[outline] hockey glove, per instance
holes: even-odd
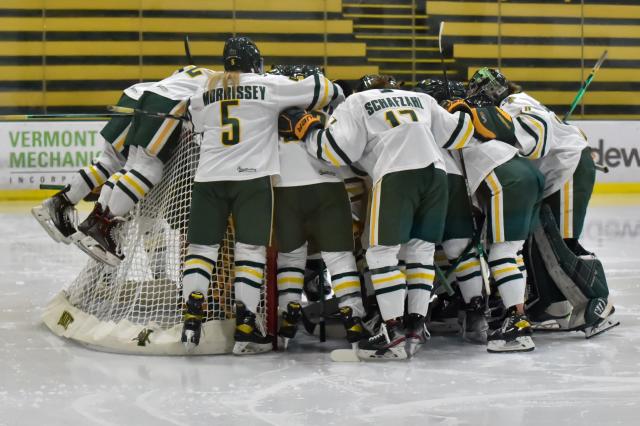
[[[314,129],[319,129],[323,127],[318,118],[308,113],[304,109],[297,107],[292,107],[281,112],[278,121],[278,130],[280,135],[284,137],[294,137],[299,140],[303,141],[308,132]]]
[[[446,108],[448,112],[453,113],[459,111],[470,114],[472,113],[472,108],[462,99],[456,99],[458,100],[450,101],[446,107]]]

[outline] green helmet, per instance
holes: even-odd
[[[473,97],[482,94],[497,105],[510,94],[510,91],[507,79],[499,70],[487,67],[483,67],[474,73],[474,74],[469,81],[469,89],[467,95],[469,97]]]

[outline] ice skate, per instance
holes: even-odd
[[[233,353],[237,355],[243,355],[260,353],[272,350],[272,341],[270,337],[262,334],[258,329],[256,323],[256,315],[246,309],[245,305],[240,302],[236,302],[236,327],[234,335],[235,343]]]
[[[278,331],[278,346],[285,350],[286,350],[290,339],[294,338],[297,332],[298,323],[302,315],[302,307],[300,303],[292,301],[287,304],[286,311],[282,311],[280,327]]]
[[[612,316],[615,312],[615,308],[608,299],[601,298],[597,298],[589,301],[589,302],[585,308],[585,312],[583,315],[588,324],[579,329],[585,333],[585,338],[588,339],[603,333],[621,324]]]
[[[352,308],[348,306],[344,306],[339,309],[339,313],[345,328],[347,342],[351,343],[352,349],[337,349],[332,351],[330,356],[333,361],[340,362],[358,362],[360,359],[357,354],[358,342],[369,337],[371,334],[364,324],[360,317],[354,317]]]
[[[383,361],[392,360],[401,360],[407,358],[407,353],[405,349],[406,338],[402,330],[402,325],[399,319],[387,321],[381,324],[380,328],[378,333],[370,338],[361,340],[358,344],[357,354],[360,359],[370,361],[379,360]]]
[[[83,251],[95,259],[114,267],[118,266],[124,256],[120,251],[119,246],[116,240],[116,233],[120,224],[124,221],[122,218],[110,216],[108,209],[103,211],[99,203],[96,203],[95,207],[88,217],[78,226],[78,231],[72,237],[73,242]]]
[[[438,334],[455,333],[459,331],[460,329],[458,314],[460,303],[457,295],[451,296],[444,294],[437,296],[434,303],[430,303],[428,317],[428,326],[431,332]]]
[[[205,297],[203,293],[195,291],[197,292],[191,292],[184,307],[183,318],[184,322],[181,339],[187,351],[193,350],[199,343],[201,334],[203,315],[203,308]]]
[[[500,328],[495,330],[488,336],[487,351],[492,353],[515,352],[524,352],[534,350],[535,346],[531,337],[533,331],[526,315],[516,313],[514,306],[509,311]]]
[[[489,326],[488,325],[485,313],[485,303],[482,296],[476,296],[471,299],[469,303],[463,305],[461,326],[462,328],[462,337],[466,342],[480,344],[487,344],[487,339]]]
[[[47,199],[40,205],[31,209],[31,213],[49,235],[53,239],[57,242],[62,242],[69,245],[72,242],[70,237],[76,232],[77,212],[74,206],[69,200],[65,194],[69,187],[66,188]]]
[[[427,328],[425,317],[419,314],[411,313],[406,316],[405,327],[405,333],[407,344],[408,357],[412,357],[417,353],[430,337],[430,334]]]

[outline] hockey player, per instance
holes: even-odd
[[[229,215],[233,216],[236,240],[235,247],[235,274],[234,283],[236,303],[235,354],[248,354],[271,350],[271,340],[257,327],[256,314],[263,282],[266,259],[266,247],[270,241],[272,213],[272,192],[271,177],[279,173],[277,118],[280,110],[294,106],[301,106],[311,109],[321,108],[340,95],[340,89],[321,75],[316,74],[298,82],[276,75],[262,75],[262,58],[256,45],[247,37],[232,37],[226,41],[223,54],[225,74],[210,79],[207,90],[191,98],[191,111],[196,131],[203,133],[200,159],[192,191],[192,201],[188,235],[189,247],[184,269],[183,291],[187,308],[182,339],[186,345],[197,345],[200,337],[203,304]]]
[[[97,191],[105,184],[109,186],[108,179],[124,167],[130,149],[124,142],[131,126],[132,116],[112,117],[103,128],[100,133],[105,140],[105,144],[102,153],[91,165],[79,170],[72,178],[70,183],[62,190],[50,198],[44,200],[42,204],[32,209],[32,214],[55,241],[70,244],[72,235],[77,231],[77,214],[74,206],[92,192]],[[117,103],[118,106],[134,108],[138,100],[146,88],[153,84],[152,82],[134,84],[125,90]]]
[[[475,129],[474,137],[480,143],[471,145],[464,150],[464,167],[467,175],[470,193],[476,194],[487,218],[487,238],[489,245],[488,256],[489,268],[507,311],[507,315],[501,327],[489,336],[487,349],[491,352],[526,351],[535,349],[531,336],[531,328],[524,312],[525,278],[518,266],[518,253],[530,233],[541,202],[544,178],[528,161],[517,156],[515,133],[511,118],[503,111],[492,105],[470,105],[462,99],[448,104],[449,111],[460,111],[470,115]],[[482,282],[471,277],[469,286],[465,285],[466,278],[479,273],[477,259],[465,260],[454,271],[464,296],[465,290],[479,305]],[[448,257],[458,257],[468,242],[464,240],[443,242]],[[442,103],[442,91],[430,90]],[[462,90],[450,92],[460,97],[464,96]],[[462,163],[457,161],[451,166],[462,168]],[[471,306],[475,312],[479,312],[479,306]],[[462,83],[457,83],[458,89],[463,89]],[[469,275],[469,270],[477,270]],[[430,86],[436,88],[437,83]]]
[[[124,217],[162,178],[164,164],[168,161],[177,145],[181,130],[181,120],[174,118],[164,118],[145,113],[159,113],[181,118],[186,112],[188,98],[205,86],[212,71],[190,65],[176,72],[169,77],[146,87],[136,104],[138,111],[134,116],[124,144],[130,151],[124,170],[120,173],[114,175],[106,185],[108,190],[102,193],[92,212],[78,227],[78,231],[73,237],[74,242],[82,249],[96,258],[112,266],[117,266],[124,257],[115,235],[118,226],[124,222]]]
[[[277,272],[278,302],[282,319],[278,334],[283,339],[285,348],[289,339],[295,336],[301,312],[301,297],[303,289],[305,266],[310,245],[314,251],[320,251],[330,275],[334,292],[337,298],[348,341],[354,343],[365,336],[361,321],[365,314],[360,287],[360,280],[353,252],[352,220],[349,196],[338,169],[309,156],[303,143],[292,137],[279,139],[280,174],[276,177],[274,186],[275,216],[275,232],[278,250]],[[279,65],[276,69],[279,75],[286,75],[296,82],[317,73],[323,78],[318,67],[300,66],[287,68]],[[312,111],[324,124],[328,112],[345,99],[340,93],[324,110]]]
[[[292,133],[305,142],[309,154],[336,166],[348,165],[357,160],[374,181],[369,220],[369,246],[366,256],[383,322],[377,335],[358,343],[357,355],[363,359],[405,359],[407,355],[403,327],[405,297],[408,293],[407,329],[410,335],[422,329],[434,280],[433,256],[434,243],[441,240],[446,212],[447,186],[444,164],[438,145],[451,149],[460,149],[467,144],[474,131],[468,114],[449,114],[428,95],[394,89],[388,78],[375,75],[362,77],[360,85],[361,91],[351,96],[334,111],[325,130],[318,119],[298,108],[285,111],[281,117],[281,132],[286,135]],[[407,244],[406,275],[401,272],[398,262],[398,254],[401,244]],[[290,127],[284,125],[287,120],[291,123]]]
[[[531,160],[545,177],[544,202],[550,208],[564,243],[573,253],[572,259],[558,258],[561,247],[554,251],[540,249],[541,244],[549,244],[548,240],[555,235],[545,235],[548,226],[536,230],[536,236],[529,249],[531,253],[528,263],[538,294],[538,299],[529,304],[528,311],[534,321],[540,323],[548,322],[559,328],[584,330],[588,337],[616,324],[606,318],[615,311],[608,298],[608,290],[603,272],[593,274],[587,278],[580,276],[580,271],[567,269],[566,265],[580,263],[584,266],[602,269],[597,259],[583,249],[578,243],[595,179],[595,167],[585,136],[577,127],[559,120],[555,114],[507,79],[498,69],[482,68],[471,77],[469,84],[469,95],[485,96],[512,116],[517,138],[517,146],[521,155]],[[575,259],[576,256],[586,256],[590,259]]]

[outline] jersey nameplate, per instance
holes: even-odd
[[[418,97],[400,96],[389,96],[384,98],[374,99],[364,104],[364,106],[369,116],[373,115],[377,110],[400,107],[407,107],[424,109],[419,98]]]
[[[236,100],[234,99],[243,100],[241,99],[250,100],[265,100],[266,92],[266,87],[261,85],[252,85],[240,86],[236,86],[228,87],[226,91],[222,88],[213,89],[204,93],[203,98],[204,106],[224,100]]]

